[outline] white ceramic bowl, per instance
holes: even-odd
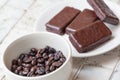
[[[72,68],[71,57],[71,50],[69,45],[66,40],[65,40],[60,36],[59,35],[47,32],[40,32],[38,33],[34,33],[26,35],[16,40],[9,45],[5,51],[5,52],[2,57],[3,58],[2,61],[4,70],[7,77],[6,77],[7,79],[5,80],[69,80],[69,79],[71,72]],[[29,48],[43,48],[48,45],[56,49],[57,50],[61,50],[65,56],[66,57],[66,61],[65,62],[61,67],[54,71],[48,74],[36,77],[26,77],[20,76],[11,72],[10,69],[11,65],[11,61],[16,58],[22,53],[27,52],[31,49]]]

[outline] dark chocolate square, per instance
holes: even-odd
[[[68,25],[69,25],[74,18],[80,13],[80,10],[76,9],[72,7],[65,7],[65,8],[50,20],[46,25],[46,27],[47,31],[48,31],[62,35],[65,33],[65,29],[67,26]]]
[[[97,20],[98,18],[94,11],[87,9],[86,9],[78,15],[72,22],[71,24],[67,26],[66,31],[67,34],[76,32],[76,31],[80,30],[80,29],[85,27],[85,26],[90,24]]]
[[[69,38],[71,42],[78,52],[85,52],[91,50],[95,48],[101,44],[105,42],[111,38],[111,34],[113,34],[111,32],[102,21],[99,20],[91,24],[86,26],[80,30],[74,33],[75,34],[71,34],[70,33]]]

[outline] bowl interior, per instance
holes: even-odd
[[[65,61],[67,61],[69,57],[70,59],[70,53],[71,55],[70,50],[70,48],[68,44],[61,36],[54,34],[46,32],[43,32],[39,33],[33,33],[22,37],[16,40],[12,43],[10,44],[6,50],[6,51],[4,55],[4,62],[5,66],[9,69],[11,68],[11,62],[12,60],[17,58],[21,53],[25,53],[30,52],[28,51],[32,48],[36,48],[38,49],[43,48],[48,45],[49,46],[50,46],[56,49],[57,50],[61,50],[66,58],[67,60]]]

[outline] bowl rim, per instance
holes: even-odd
[[[50,76],[61,70],[65,65],[66,67],[66,65],[69,61],[72,56],[72,53],[70,45],[66,39],[59,35],[54,33],[46,32],[43,31],[39,32],[33,32],[20,37],[15,40],[9,44],[2,55],[2,61],[3,67],[6,72],[8,72],[8,74],[10,74],[15,77],[17,77],[23,79],[29,79],[33,80],[34,79],[38,79]],[[34,35],[38,34],[42,35],[43,34],[54,36],[61,38],[66,44],[66,45],[68,49],[68,54],[67,52],[68,55],[65,62],[64,62],[62,66],[61,66],[57,69],[54,71],[44,75],[32,77],[21,76],[16,74],[12,72],[6,67],[5,62],[5,56],[8,49],[8,47],[9,49],[11,45],[23,38],[33,35],[34,33]]]

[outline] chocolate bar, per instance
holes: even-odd
[[[69,37],[69,38],[71,42],[78,52],[86,52],[95,48],[101,44],[109,40],[111,37],[112,32],[108,29],[110,28],[105,27],[107,26],[101,21],[100,20],[96,21],[93,23],[87,26],[86,26],[78,31],[77,30],[74,34],[70,34]]]
[[[72,22],[72,23],[67,26],[66,31],[67,34],[76,32],[76,31],[80,30],[80,29],[85,27],[85,26],[90,24],[98,19],[98,18],[94,11],[87,9],[86,9],[78,15]]]
[[[92,7],[93,8],[97,15],[101,20],[111,24],[116,25],[119,23],[119,19],[117,17],[109,7],[108,7],[104,1],[105,0],[87,0],[88,2]]]
[[[69,25],[74,18],[80,13],[80,10],[70,7],[65,7],[65,8],[50,20],[46,25],[46,30],[50,32],[56,33],[62,35],[65,33],[65,29],[67,26],[68,25]]]

